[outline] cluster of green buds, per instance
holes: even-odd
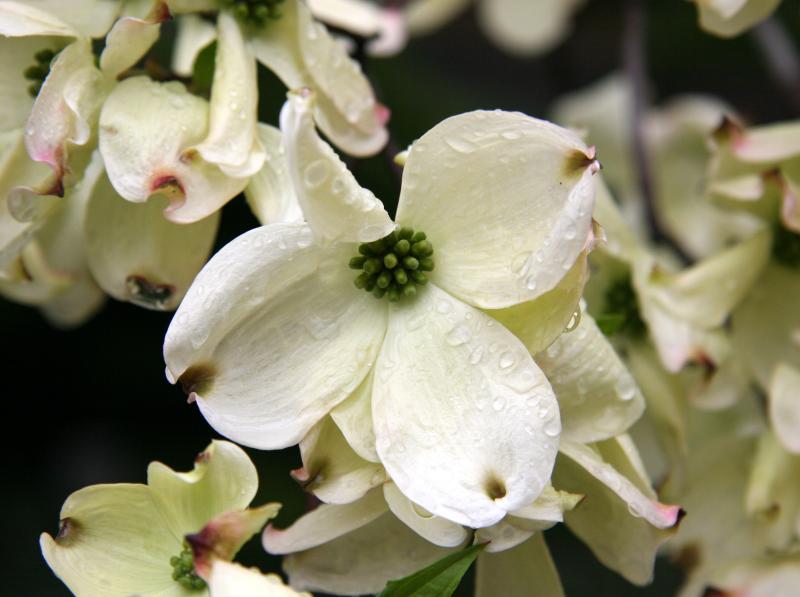
[[[57,52],[50,49],[44,49],[37,52],[34,56],[36,63],[28,68],[24,72],[24,78],[32,82],[27,89],[29,93],[33,98],[37,97],[45,80],[49,74],[51,62],[55,57]]]
[[[229,9],[240,21],[260,27],[264,25],[270,19],[280,19],[281,13],[278,6],[285,0],[220,0],[223,7]]]
[[[358,249],[360,254],[350,260],[349,265],[352,269],[363,270],[355,280],[356,287],[372,293],[377,298],[387,296],[390,301],[396,302],[402,297],[410,297],[416,294],[418,285],[425,285],[428,279],[425,273],[434,269],[433,247],[423,231],[415,231],[411,228],[403,227],[376,241],[361,244]]]
[[[172,578],[184,588],[191,591],[198,591],[206,588],[206,582],[196,574],[194,566],[194,560],[192,550],[186,546],[179,555],[170,558],[170,563],[173,569]]]

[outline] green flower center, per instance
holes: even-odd
[[[800,235],[793,232],[780,225],[775,227],[773,238],[772,253],[775,260],[785,266],[795,269],[800,269]]]
[[[170,564],[173,568],[172,577],[176,582],[186,589],[192,591],[198,591],[206,588],[206,582],[196,574],[195,570],[192,550],[188,547],[184,547],[180,554],[170,558]]]
[[[425,273],[434,269],[433,246],[424,232],[407,227],[403,227],[376,241],[361,244],[358,249],[359,255],[352,258],[349,263],[350,268],[363,271],[354,279],[356,287],[372,293],[377,299],[387,296],[389,301],[396,302],[403,297],[412,297],[417,293],[417,286],[425,285],[428,280]]]
[[[25,78],[31,82],[28,88],[29,93],[33,98],[37,97],[45,80],[49,74],[51,63],[58,52],[50,49],[44,49],[37,52],[34,56],[35,64],[27,68],[23,74]]]
[[[278,6],[285,0],[220,0],[221,5],[225,8],[229,9],[240,21],[259,27],[265,25],[268,20],[280,18],[281,14]]]
[[[596,318],[597,325],[605,335],[609,336],[620,333],[635,337],[641,337],[646,332],[646,326],[640,314],[635,292],[632,285],[630,275],[627,275],[611,283],[606,291],[604,312]]]

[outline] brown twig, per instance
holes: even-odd
[[[627,0],[625,7],[623,39],[623,59],[624,69],[630,84],[631,102],[631,138],[634,166],[640,193],[644,206],[645,219],[652,239],[655,243],[667,244],[684,263],[691,263],[692,259],[667,231],[662,224],[655,206],[653,175],[651,163],[645,138],[643,125],[646,108],[646,49],[646,0]]]

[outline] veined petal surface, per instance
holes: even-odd
[[[466,526],[481,527],[496,523],[508,512],[534,501],[549,480],[561,427],[557,403],[549,383],[520,341],[488,316],[429,284],[411,303],[392,306],[389,317],[389,327],[376,365],[372,404],[378,454],[394,482],[407,497],[430,512]]]
[[[556,286],[573,266],[583,250],[590,230],[594,196],[593,172],[597,169],[593,153],[574,133],[550,123],[518,113],[477,111],[452,117],[435,126],[410,147],[403,173],[403,182],[396,220],[398,224],[424,230],[435,249],[436,268],[430,278],[440,287],[468,303],[482,308],[497,309],[532,300]]]
[[[387,306],[370,295],[355,288],[347,264],[355,246],[347,244],[324,248],[314,243],[310,228],[302,224],[272,224],[245,233],[220,250],[201,271],[180,306],[166,336],[164,352],[170,377],[195,397],[204,416],[216,430],[242,444],[270,450],[296,444],[319,420],[357,388],[372,367],[386,329]]]
[[[390,510],[402,521],[421,536],[436,545],[444,547],[454,547],[464,544],[468,537],[468,531],[462,526],[441,517],[434,515],[420,507],[404,496],[393,482],[389,482],[383,485],[383,493]]]

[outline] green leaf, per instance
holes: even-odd
[[[214,72],[217,46],[217,42],[214,41],[203,49],[198,55],[195,61],[192,77],[194,91],[207,94],[210,90],[212,85]]]
[[[377,597],[450,597],[458,586],[462,578],[476,558],[485,547],[486,543],[474,545],[447,556],[427,567],[413,574],[402,579],[389,581],[386,588]]]
[[[610,336],[621,330],[626,321],[625,315],[620,313],[608,313],[598,316],[595,320],[597,325],[604,335]]]

